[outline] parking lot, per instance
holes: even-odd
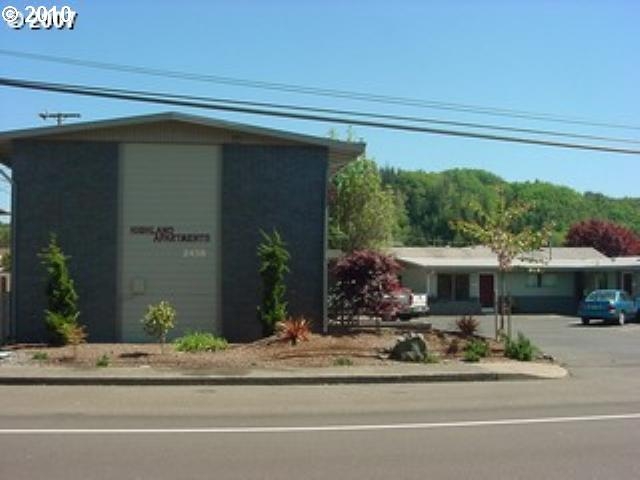
[[[521,331],[546,353],[551,355],[559,362],[565,364],[573,370],[582,368],[615,367],[640,367],[640,323],[634,321],[623,326],[604,324],[596,320],[590,325],[584,327],[578,317],[551,315],[516,315],[512,316],[513,333]],[[435,328],[454,329],[457,317],[443,316],[433,316],[428,319]],[[494,315],[488,314],[475,317],[480,321],[480,330],[482,334],[490,336],[494,334]]]

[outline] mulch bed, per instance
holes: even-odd
[[[171,343],[166,345],[163,352],[158,344],[142,344],[120,343],[116,344],[90,343],[77,346],[52,347],[44,344],[13,344],[3,348],[15,353],[9,363],[30,365],[94,367],[101,357],[108,356],[109,366],[132,367],[146,366],[189,369],[211,369],[242,370],[258,368],[324,367],[343,364],[375,366],[396,363],[387,359],[387,352],[394,346],[397,339],[404,332],[392,329],[378,331],[365,331],[338,333],[327,335],[311,334],[308,341],[292,345],[275,337],[266,338],[251,343],[230,345],[227,350],[215,352],[187,353],[176,351]],[[458,332],[440,331],[434,329],[423,333],[430,353],[435,355],[442,361],[461,361],[463,350],[469,339]],[[503,345],[491,339],[486,339],[490,345],[491,357],[503,357]]]

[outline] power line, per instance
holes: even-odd
[[[147,95],[124,91],[119,93],[98,87],[69,85],[7,78],[0,77],[0,85],[21,88],[115,99],[196,108],[225,111],[240,113],[334,123],[434,134],[525,144],[592,151],[636,155],[640,154],[640,150],[621,148],[602,145],[569,143],[549,140],[531,138],[507,136],[475,132],[441,129],[397,123],[392,123],[343,117],[318,115],[307,113],[276,111],[263,108],[255,108],[225,104],[201,102],[160,97],[152,92]]]
[[[361,111],[334,109],[267,102],[239,100],[235,99],[173,94],[164,92],[151,92],[147,91],[101,87],[92,87],[65,83],[65,87],[74,88],[83,88],[89,90],[96,90],[101,92],[131,94],[194,101],[203,101],[209,103],[218,103],[234,105],[241,105],[255,107],[264,107],[272,109],[298,111],[339,115],[350,115],[362,117],[404,121],[488,130],[492,130],[539,135],[546,135],[559,137],[633,144],[640,144],[640,140],[634,139],[611,137],[545,130],[511,127],[500,125],[452,121],[430,118],[410,116],[403,116]]]
[[[223,84],[228,85],[318,96],[425,108],[483,115],[498,116],[588,126],[634,130],[640,130],[640,126],[619,123],[603,122],[548,113],[537,112],[432,100],[417,99],[413,98],[307,86],[303,85],[272,82],[171,70],[132,65],[111,63],[60,56],[47,55],[4,49],[0,49],[0,55],[10,56],[19,58],[91,68],[194,81]]]

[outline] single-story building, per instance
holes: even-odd
[[[0,133],[0,161],[12,169],[12,272],[13,276],[11,334],[18,341],[42,341],[46,336],[43,312],[46,306],[44,269],[38,255],[54,232],[66,255],[70,256],[69,267],[79,295],[80,321],[88,327],[89,341],[147,341],[140,322],[147,305],[167,299],[178,310],[176,336],[190,330],[202,330],[220,334],[232,341],[252,340],[261,335],[256,309],[261,300],[256,249],[261,240],[260,229],[269,232],[276,228],[287,243],[291,256],[288,295],[290,313],[305,315],[321,328],[326,315],[327,180],[331,173],[364,152],[364,144],[339,141],[176,113],[159,114]]]
[[[575,314],[578,303],[589,291],[599,288],[620,288],[635,296],[640,294],[640,257],[609,258],[592,248],[552,247],[514,261],[512,270],[506,274],[506,294],[511,297],[514,311],[522,313],[550,313]],[[429,296],[432,314],[453,314],[478,313],[484,310],[493,310],[499,292],[497,256],[485,247],[427,247],[423,248],[397,248],[390,250],[404,267],[401,277],[402,284],[416,292],[426,292]]]

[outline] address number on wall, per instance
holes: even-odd
[[[207,253],[206,249],[184,249],[183,252],[183,258],[200,258],[207,257]]]

